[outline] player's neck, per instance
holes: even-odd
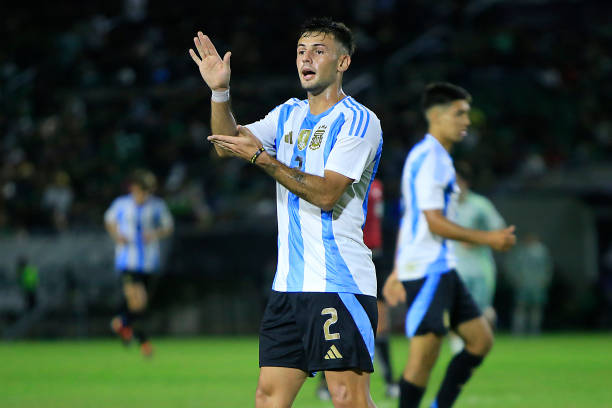
[[[451,150],[453,146],[454,142],[450,140],[443,137],[441,132],[437,129],[434,127],[430,127],[428,131],[428,133],[432,135],[445,149],[446,150],[450,153]]]
[[[324,112],[333,106],[341,100],[347,96],[343,91],[341,87],[337,86],[331,85],[318,94],[308,93],[308,98],[310,113],[313,115],[317,115]]]

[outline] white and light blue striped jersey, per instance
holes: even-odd
[[[401,222],[396,255],[396,263],[399,279],[403,281],[418,279],[430,274],[443,273],[457,267],[452,242],[432,233],[425,218],[423,210],[429,210],[440,209],[447,218],[453,218],[458,194],[460,190],[455,179],[455,172],[452,160],[449,154],[433,135],[427,134],[424,139],[413,147],[407,157],[402,174],[402,197],[404,210]]]
[[[320,115],[311,115],[308,100],[291,99],[275,108],[264,119],[246,126],[261,141],[267,152],[286,165],[317,176],[324,176],[324,170],[334,171],[354,180],[339,199],[332,211],[326,211],[300,198],[277,182],[278,254],[277,272],[273,283],[273,290],[285,292],[339,292],[376,296],[376,277],[370,251],[363,241],[363,226],[366,216],[368,192],[375,175],[382,152],[382,132],[379,120],[374,113],[350,97],[346,97]]]
[[[115,268],[120,271],[128,271],[148,273],[155,272],[160,267],[160,249],[158,239],[146,242],[145,234],[159,228],[173,227],[173,219],[164,201],[158,197],[150,196],[142,205],[138,205],[130,194],[117,197],[105,213],[104,217],[105,223],[115,223],[118,228],[118,232],[128,240],[128,244],[117,244],[115,248]]]

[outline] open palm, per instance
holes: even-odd
[[[223,90],[229,88],[230,77],[231,73],[230,64],[230,60],[231,52],[227,52],[222,59],[220,57],[215,47],[210,40],[208,36],[204,35],[202,32],[198,32],[197,37],[193,37],[197,53],[192,49],[188,50],[190,55],[199,68],[202,77],[211,90]]]

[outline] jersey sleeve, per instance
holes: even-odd
[[[338,134],[336,142],[332,148],[325,166],[325,170],[333,171],[341,174],[353,180],[354,183],[359,182],[363,173],[366,168],[376,157],[378,150],[382,148],[382,132],[379,121],[371,111],[370,114],[372,117],[368,126],[362,137],[356,134],[349,134],[350,130],[349,121],[345,122]]]
[[[257,121],[244,126],[249,129],[262,144],[268,154],[276,156],[276,145],[275,141],[279,118],[280,106],[278,106],[267,114],[263,119]]]
[[[119,199],[115,199],[109,208],[105,211],[104,216],[104,222],[107,223],[116,222],[117,220],[117,215],[120,204],[120,200]]]
[[[445,206],[444,191],[447,183],[445,174],[447,170],[442,160],[438,159],[435,151],[431,151],[425,156],[421,167],[415,177],[415,187],[414,191],[417,203],[419,209],[424,210],[428,210],[443,209]]]

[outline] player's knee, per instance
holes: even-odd
[[[266,386],[262,384],[258,384],[255,395],[255,404],[256,408],[265,408],[270,406],[272,399],[273,395],[273,391],[271,387]]]
[[[475,338],[470,342],[466,342],[466,349],[471,353],[480,356],[484,356],[488,354],[492,348],[494,344],[494,337],[492,331],[488,330],[482,332],[479,336]]]
[[[356,389],[352,389],[345,384],[339,384],[330,386],[328,385],[334,407],[337,408],[355,408],[368,407],[367,400],[365,397],[365,391],[363,393]]]

